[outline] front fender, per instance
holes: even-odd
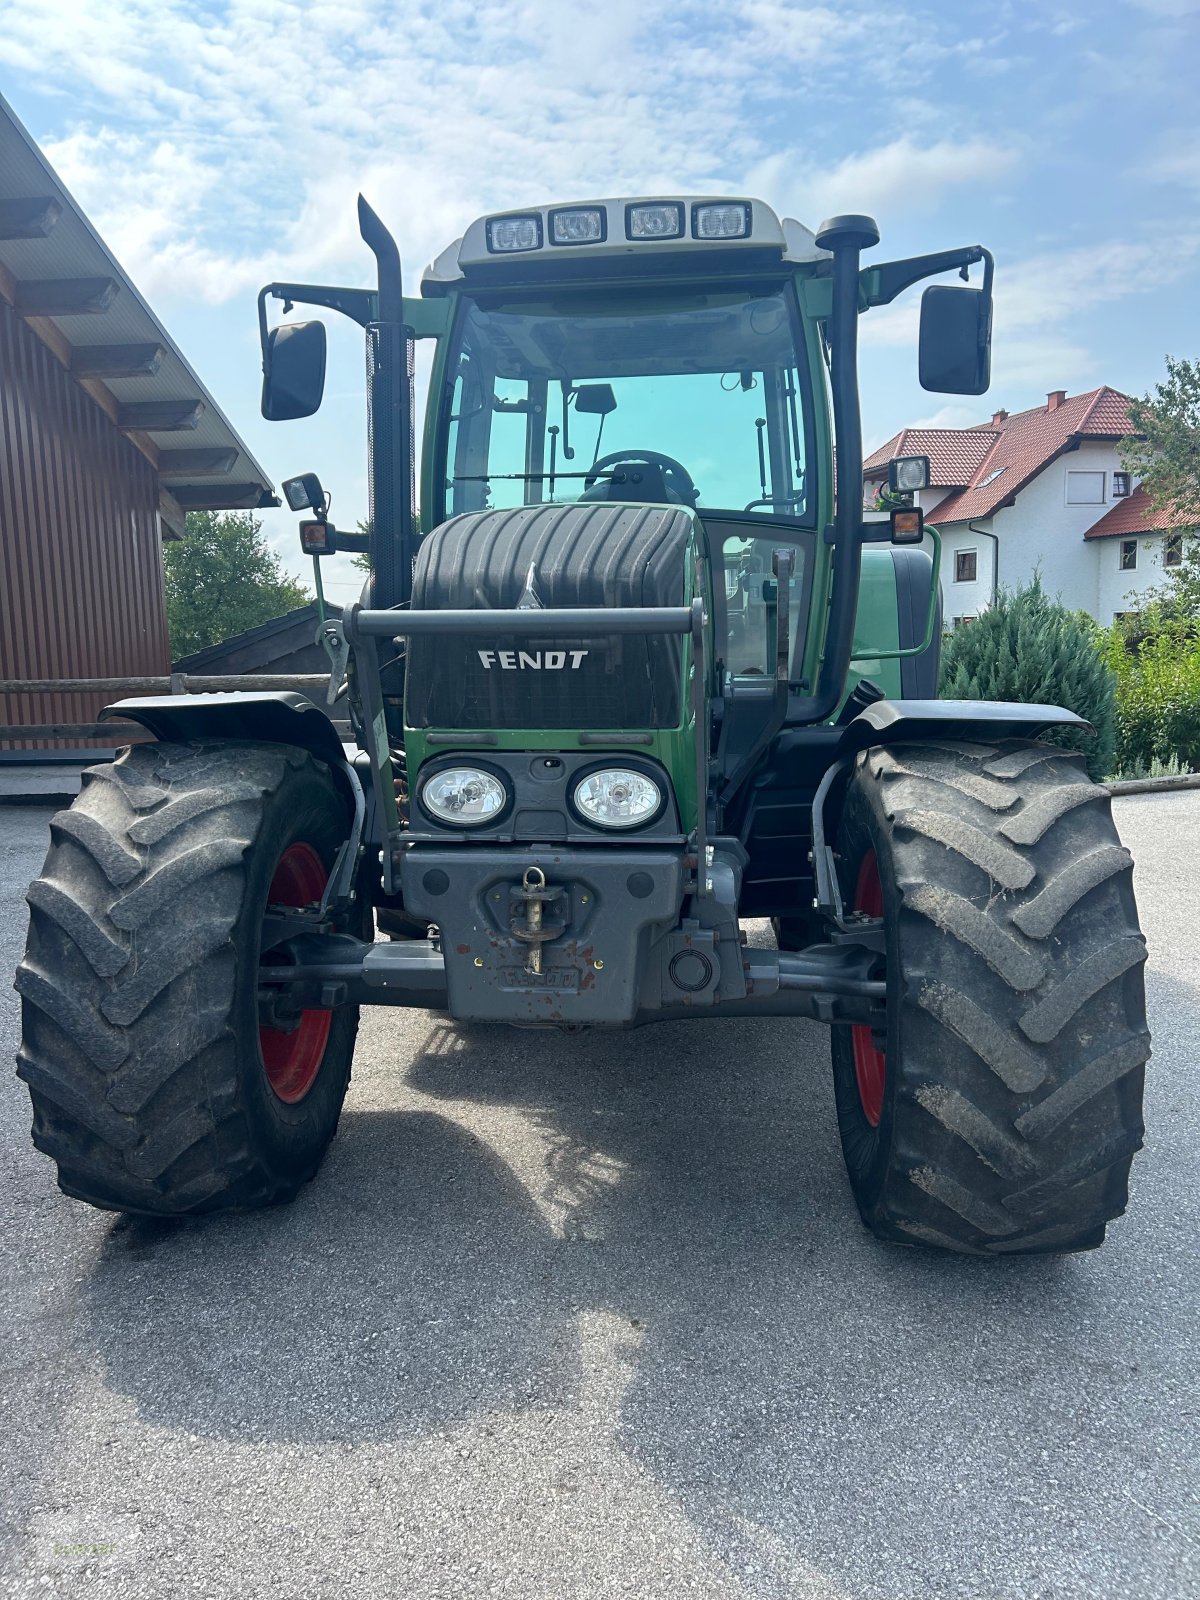
[[[835,753],[835,762],[868,747],[913,741],[946,739],[1033,738],[1049,729],[1059,727],[1094,732],[1093,725],[1070,710],[1053,705],[963,700],[879,700],[868,705],[843,728]]]
[[[98,712],[101,721],[117,718],[138,722],[163,741],[230,739],[285,744],[305,749],[316,757],[340,769],[347,759],[340,737],[328,715],[304,695],[290,691],[217,693],[121,699]]]

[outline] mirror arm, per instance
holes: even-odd
[[[994,263],[991,253],[983,246],[970,246],[871,266],[859,273],[860,292],[865,308],[889,304],[901,293],[919,281],[959,268],[965,273],[966,267],[984,261],[984,294],[990,296]]]
[[[320,306],[341,312],[364,327],[374,318],[377,297],[373,291],[337,287],[276,282],[264,286],[259,292],[257,304],[263,376],[269,378],[267,300],[271,298],[284,301],[285,313],[296,303]]]
[[[309,285],[277,282],[266,286],[259,294],[260,328],[265,324],[265,298],[271,297],[285,302],[285,311],[290,310],[292,303],[320,306],[340,312],[363,327],[375,319],[377,295],[375,291],[334,286]]]

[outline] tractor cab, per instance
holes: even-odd
[[[434,524],[463,513],[574,504],[666,504],[694,512],[705,572],[715,588],[711,612],[721,631],[712,648],[721,669],[748,680],[773,677],[776,664],[775,549],[791,551],[792,653],[798,676],[806,629],[802,600],[811,574],[814,533],[829,505],[819,461],[826,444],[819,343],[804,319],[796,273],[830,259],[798,223],[781,223],[762,202],[714,198],[699,200],[609,200],[480,220],[426,272],[421,291],[427,299],[453,299],[455,311],[427,417],[425,495]]]

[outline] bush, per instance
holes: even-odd
[[[1135,642],[1130,640],[1126,626],[1114,626],[1105,653],[1116,678],[1118,726],[1116,765],[1122,775],[1134,776],[1166,769],[1189,771],[1200,770],[1200,642],[1188,629],[1161,622],[1154,632],[1139,626]]]
[[[1055,729],[1047,735],[1057,745],[1082,751],[1092,777],[1100,782],[1110,773],[1116,734],[1115,674],[1105,657],[1106,638],[1090,619],[1048,599],[1037,576],[1030,585],[1000,592],[994,605],[974,621],[955,630],[944,643],[939,691],[945,698],[1045,703],[1067,707],[1094,725],[1096,735]]]

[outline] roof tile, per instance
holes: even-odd
[[[1129,397],[1109,387],[1102,387],[1062,400],[1052,409],[1045,405],[1007,416],[997,412],[990,422],[963,429],[904,429],[866,461],[863,471],[871,473],[899,454],[929,454],[933,486],[952,490],[926,517],[932,523],[951,523],[989,517],[1069,445],[1081,438],[1121,438],[1130,431],[1128,413]],[[913,444],[917,439],[929,441],[928,445]]]
[[[1154,503],[1145,489],[1139,484],[1128,497],[1119,501],[1085,533],[1084,538],[1091,539],[1164,531],[1178,531],[1196,527],[1198,518],[1168,509]]]

